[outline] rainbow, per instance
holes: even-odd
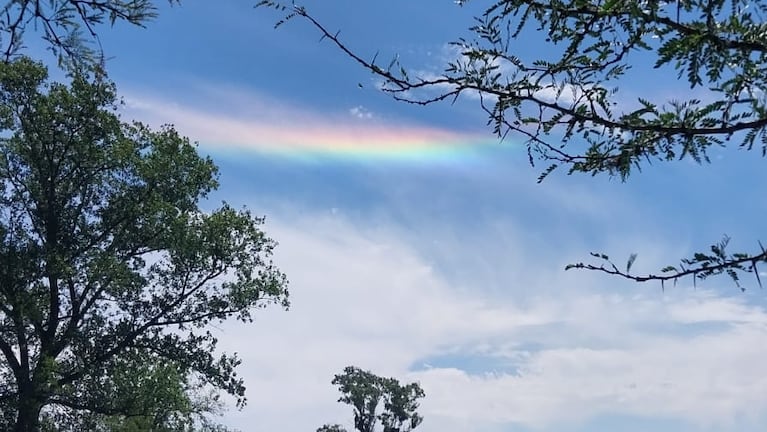
[[[436,129],[416,128],[390,128],[368,127],[351,128],[342,126],[334,129],[328,128],[310,128],[300,129],[255,127],[247,133],[239,134],[235,137],[201,139],[200,144],[206,149],[215,153],[251,152],[270,157],[312,162],[322,161],[355,162],[375,161],[401,163],[465,163],[479,160],[503,150],[508,150],[510,146],[491,136],[476,134],[463,134]]]
[[[450,163],[463,164],[498,156],[498,152],[505,152],[517,146],[501,141],[490,133],[467,133],[432,127],[403,124],[385,124],[380,122],[333,116],[318,117],[299,112],[264,112],[246,117],[235,115],[229,116],[197,110],[181,105],[153,102],[132,103],[131,111],[137,111],[137,117],[147,119],[154,126],[164,123],[174,124],[180,133],[199,143],[205,151],[232,157],[242,157],[244,152],[274,158],[313,162],[337,161],[342,162],[363,162],[368,161],[402,163]]]

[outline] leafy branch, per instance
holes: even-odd
[[[48,48],[58,57],[59,61],[76,67],[87,66],[103,61],[103,54],[96,27],[105,24],[113,25],[120,20],[135,25],[140,26],[156,17],[155,0],[7,0],[4,6],[0,6],[0,48],[4,62],[9,62],[21,55],[24,45],[24,36],[28,29],[42,32],[42,37],[48,44]],[[180,3],[180,0],[167,0],[171,5]],[[98,49],[92,49],[92,42],[96,43]]]
[[[674,8],[663,2],[640,2],[617,0],[586,2],[580,0],[544,2],[510,0],[495,2],[470,29],[477,36],[472,40],[461,38],[451,44],[460,52],[437,78],[415,76],[395,58],[384,67],[375,56],[369,61],[358,54],[301,6],[266,0],[258,3],[285,12],[277,27],[297,17],[306,20],[343,53],[383,80],[382,90],[398,100],[423,106],[445,100],[455,101],[462,93],[478,94],[494,104],[487,112],[499,138],[511,132],[524,132],[528,149],[542,160],[569,167],[569,172],[606,173],[626,178],[642,162],[690,157],[699,162],[708,161],[707,150],[712,146],[721,146],[738,135],[741,147],[749,149],[760,143],[763,153],[767,152],[767,102],[761,89],[767,86],[761,66],[767,59],[767,26],[758,18],[767,8],[761,3],[732,0],[732,12],[723,1],[687,1]],[[693,87],[707,86],[706,96],[660,103],[640,98],[632,104],[618,99],[616,85],[635,64],[631,63],[634,53],[656,51],[655,68],[671,67]],[[512,40],[544,33],[553,53],[560,52],[559,59],[524,60],[513,54]],[[678,9],[686,11],[703,10],[703,16],[715,17],[713,24],[686,12],[682,21]],[[578,151],[563,151],[568,146],[576,147]],[[746,12],[748,5],[757,11]]]
[[[661,269],[661,274],[635,275],[630,272],[638,254],[630,254],[623,271],[607,255],[600,253],[591,253],[591,256],[597,259],[600,264],[588,264],[581,262],[567,265],[564,269],[582,269],[593,270],[625,278],[637,282],[660,282],[663,290],[667,281],[676,285],[677,281],[685,277],[691,277],[695,286],[698,279],[703,280],[716,275],[725,274],[743,291],[747,290],[741,283],[740,273],[753,273],[759,288],[763,287],[757,264],[767,262],[767,250],[759,243],[761,252],[756,254],[738,253],[730,253],[726,251],[730,238],[726,236],[718,243],[711,245],[709,253],[695,253],[691,258],[683,258],[677,266],[670,265]]]

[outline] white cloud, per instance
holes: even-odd
[[[354,117],[360,119],[371,119],[374,117],[373,113],[363,106],[359,105],[354,107],[349,110],[349,114]]]
[[[723,428],[740,417],[759,416],[767,400],[767,379],[762,372],[763,359],[767,357],[767,314],[762,308],[748,305],[740,297],[722,298],[701,290],[662,295],[656,290],[606,293],[598,287],[579,286],[571,273],[552,273],[528,265],[517,271],[527,290],[534,292],[543,284],[557,283],[558,291],[546,290],[523,301],[512,295],[488,300],[489,281],[477,278],[475,286],[462,290],[430,266],[428,258],[411,246],[414,240],[394,229],[363,227],[336,215],[273,218],[289,222],[270,226],[269,233],[280,240],[279,263],[292,279],[293,310],[287,312],[264,310],[252,327],[228,325],[221,337],[227,349],[239,351],[244,359],[242,370],[248,384],[250,404],[243,412],[229,415],[232,423],[246,430],[312,431],[325,422],[349,423],[351,411],[336,402],[337,395],[329,380],[346,365],[353,364],[375,372],[421,382],[428,395],[422,404],[423,432],[485,430],[510,422],[553,431],[558,423],[582,421],[601,414],[623,414],[681,419],[701,426]],[[426,358],[459,354],[463,356],[493,356],[507,361],[511,370],[474,374],[461,370],[462,364],[421,369]],[[483,254],[503,254],[503,247],[490,244]],[[722,324],[710,327],[695,325],[711,321]],[[612,280],[602,279],[602,289]]]
[[[767,315],[761,310],[750,307],[744,304],[725,300],[709,294],[687,299],[669,307],[669,311],[673,320],[683,323],[712,323],[717,322],[721,323],[740,324],[767,327]]]

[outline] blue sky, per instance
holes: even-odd
[[[741,293],[725,279],[710,280],[693,289],[689,280],[663,292],[658,285],[637,285],[598,274],[562,270],[567,263],[588,259],[588,251],[604,251],[622,259],[637,251],[636,271],[654,271],[729,234],[735,245],[750,250],[767,234],[761,222],[767,206],[759,194],[766,178],[761,157],[734,149],[716,151],[709,167],[683,161],[651,165],[624,183],[604,177],[573,176],[557,173],[540,185],[535,180],[542,167],[532,168],[517,136],[498,144],[474,100],[418,108],[400,104],[377,92],[374,79],[326,43],[307,23],[296,21],[274,31],[276,15],[240,0],[212,2],[185,1],[180,8],[162,6],[159,18],[144,30],[123,25],[102,33],[102,44],[111,58],[107,66],[127,104],[125,115],[155,125],[173,123],[221,166],[221,187],[209,205],[223,199],[267,216],[267,232],[281,243],[276,259],[291,280],[292,310],[263,310],[252,325],[228,324],[219,329],[222,348],[240,353],[250,403],[241,411],[228,411],[223,421],[244,430],[307,431],[335,421],[351,428],[351,411],[339,403],[330,379],[349,363],[382,374],[420,382],[428,395],[422,403],[423,432],[494,431],[761,431],[767,427],[767,380],[763,367],[767,352],[767,294],[747,279],[748,292]],[[465,33],[474,12],[449,2],[306,0],[307,8],[359,52],[384,58],[397,53],[415,70],[438,72],[449,53],[446,43]],[[444,136],[462,144],[461,151],[405,156],[322,152],[336,139],[363,149],[379,146],[407,146],[409,142],[437,141]],[[624,94],[667,95],[685,91],[671,80],[650,75],[632,79]],[[531,55],[546,48],[532,37],[519,44],[520,55]],[[295,144],[295,152],[278,151]]]

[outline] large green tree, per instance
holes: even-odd
[[[329,29],[303,6],[292,3],[266,0],[258,4],[286,12],[278,26],[293,18],[305,19],[342,52],[382,80],[383,91],[404,102],[425,105],[445,100],[452,101],[466,93],[478,96],[479,108],[488,114],[491,127],[500,138],[512,134],[526,140],[531,163],[541,159],[546,165],[539,180],[561,166],[570,173],[605,174],[626,178],[645,163],[687,158],[706,163],[711,147],[733,146],[767,155],[767,21],[767,2],[750,0],[695,0],[657,1],[617,0],[531,0],[456,0],[458,6],[485,4],[471,29],[472,37],[457,38],[451,45],[457,49],[455,59],[444,66],[442,74],[421,76],[396,60],[379,64],[374,56],[366,57],[340,39],[337,31]],[[694,280],[726,272],[741,288],[740,273],[752,272],[761,286],[757,265],[767,261],[767,249],[760,247],[753,252],[729,253],[726,238],[703,253],[698,253],[656,274],[636,275],[630,272],[636,255],[631,256],[625,266],[615,266],[605,254],[595,254],[596,264],[578,263],[570,267],[593,269],[639,281],[674,281],[689,275]],[[631,100],[620,92],[634,72],[678,78],[678,90]],[[532,40],[538,47],[534,54],[520,52],[519,46],[530,46]],[[665,98],[670,93],[690,96]]]
[[[397,379],[380,377],[371,372],[352,366],[344,368],[343,373],[335,375],[332,384],[337,385],[342,395],[338,401],[352,406],[354,414],[354,427],[359,432],[374,432],[378,423],[383,427],[382,432],[410,432],[421,424],[423,419],[416,411],[419,405],[418,400],[426,396],[418,383],[413,383],[402,385]],[[337,424],[326,424],[319,428],[316,432],[345,432],[344,428]]]
[[[170,127],[152,130],[142,124],[121,122],[114,86],[98,74],[75,73],[68,84],[48,83],[46,68],[25,58],[0,65],[0,298],[0,430],[35,432],[52,419],[63,424],[93,415],[135,417],[154,415],[166,405],[165,414],[182,411],[166,404],[185,401],[183,397],[147,391],[152,380],[176,380],[167,389],[172,392],[204,388],[225,391],[244,404],[244,384],[237,374],[238,357],[219,353],[210,325],[228,318],[250,321],[253,309],[274,303],[287,307],[286,278],[269,260],[275,243],[259,228],[264,220],[225,204],[215,209],[203,209],[200,204],[217,185],[217,169],[209,158],[201,157],[191,143]],[[166,384],[153,386],[155,392]]]

